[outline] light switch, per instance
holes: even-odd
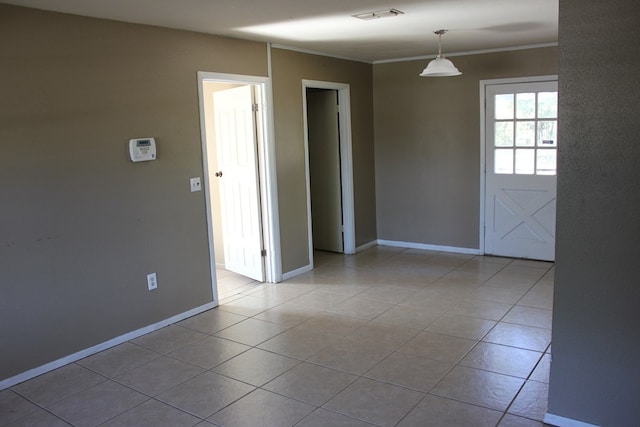
[[[190,186],[191,192],[196,192],[201,190],[201,181],[200,177],[190,178]]]

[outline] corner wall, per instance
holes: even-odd
[[[194,33],[40,11],[0,4],[0,188],[0,379],[4,379],[208,303],[213,299],[209,263],[204,192],[190,193],[189,178],[203,175],[197,88],[197,70],[266,76],[267,72],[266,45]],[[129,161],[125,145],[133,137],[156,137],[159,157],[154,161],[134,164]],[[149,292],[146,285],[146,273],[157,272],[159,289]]]
[[[542,48],[452,57],[453,61],[464,75],[456,77],[425,78],[417,76],[427,64],[427,60],[379,64],[374,65],[373,79],[374,97],[375,165],[378,239],[385,240],[472,249],[479,249],[480,220],[480,117],[479,84],[480,80],[557,74],[557,47]]]
[[[356,246],[375,241],[376,234],[373,131],[372,124],[372,65],[274,48],[272,52],[272,75],[273,83],[277,170],[283,274],[309,265],[308,253],[307,202],[305,170],[302,80],[306,79],[350,84],[352,135],[354,196]]]
[[[640,270],[637,263],[640,257],[640,91],[638,46],[640,42],[640,5],[635,0],[560,0],[559,161],[557,218],[557,238],[552,355],[548,415],[545,421],[559,425],[571,425],[572,420],[605,426],[636,426],[640,417],[640,331]]]

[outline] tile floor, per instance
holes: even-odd
[[[554,264],[549,263],[403,249],[378,246],[354,256],[316,253],[314,271],[279,284],[261,284],[225,271],[219,271],[220,307],[125,343],[0,392],[0,426],[172,426],[328,427],[335,426],[539,426],[546,409]]]

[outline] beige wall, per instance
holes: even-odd
[[[203,176],[196,71],[205,71],[258,75],[267,75],[266,45],[193,33],[58,14],[0,5],[0,181],[0,380],[9,377],[212,301],[204,194],[189,192],[189,177]],[[133,165],[124,150],[129,138],[155,136],[158,146],[158,160]],[[146,288],[146,273],[157,272],[159,287],[151,293]]]
[[[451,58],[464,75],[458,77],[438,78],[418,77],[428,60],[373,65],[374,109],[377,226],[378,239],[475,249],[479,248],[480,166],[480,136],[479,80],[488,79],[557,74],[557,48],[534,49],[455,57]]]
[[[371,65],[278,49],[272,49],[272,59],[277,169],[282,255],[282,271],[286,273],[308,265],[308,237],[306,205],[306,188],[305,184],[302,80],[307,79],[349,84],[351,101],[356,246],[375,240],[376,236],[373,133],[371,124],[372,118],[372,84]]]

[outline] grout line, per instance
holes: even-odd
[[[402,254],[409,255],[415,254],[414,250],[402,249],[403,250],[377,251],[365,251],[352,256],[328,256],[316,264],[318,268],[301,276],[326,275],[327,280],[337,280],[341,274],[353,272],[368,272],[373,274],[376,280],[365,284],[359,282],[360,278],[356,278],[354,283],[347,277],[337,284],[351,286],[357,286],[363,288],[354,294],[335,293],[346,297],[339,302],[330,304],[324,309],[309,308],[313,311],[310,317],[289,326],[282,323],[255,318],[268,311],[292,302],[301,297],[316,291],[332,291],[323,288],[324,284],[310,282],[297,285],[310,287],[300,294],[290,298],[278,299],[263,298],[254,296],[254,298],[263,300],[268,307],[251,315],[241,314],[221,308],[221,312],[234,314],[244,317],[244,319],[219,330],[212,334],[175,323],[180,329],[201,333],[203,336],[178,347],[165,354],[136,343],[131,340],[127,342],[153,352],[158,356],[147,362],[118,373],[118,375],[137,369],[164,356],[201,369],[201,372],[174,385],[167,389],[162,391],[155,396],[151,396],[117,380],[113,376],[106,375],[80,364],[81,360],[75,362],[78,366],[93,372],[104,379],[100,382],[76,392],[59,400],[59,402],[92,388],[107,381],[111,381],[122,386],[148,397],[148,399],[110,418],[112,419],[136,408],[151,400],[157,401],[202,420],[206,419],[175,406],[156,397],[161,394],[194,379],[207,372],[216,374],[252,386],[253,390],[243,395],[214,413],[221,411],[257,390],[263,390],[316,408],[296,424],[309,417],[324,405],[346,390],[358,381],[365,379],[420,393],[425,395],[415,404],[410,408],[398,422],[407,417],[429,395],[436,396],[432,392],[456,367],[464,367],[461,363],[481,342],[501,323],[512,323],[503,321],[505,318],[532,289],[543,280],[550,270],[554,268],[554,264],[550,263],[548,267],[539,278],[528,287],[515,303],[503,303],[512,306],[498,320],[486,319],[496,323],[490,329],[477,339],[471,339],[476,342],[462,356],[452,363],[448,362],[451,366],[441,378],[427,391],[417,390],[410,387],[379,379],[371,378],[366,375],[375,369],[395,354],[404,354],[399,351],[423,332],[427,332],[441,335],[470,340],[469,338],[459,337],[445,333],[426,331],[432,323],[448,315],[444,313],[439,313],[432,322],[421,328],[415,328],[400,324],[389,323],[378,319],[390,310],[404,307],[401,302],[422,291],[431,288],[448,275],[454,272],[465,272],[464,267],[470,264],[474,260],[478,260],[480,256],[471,256],[455,266],[434,264],[430,265],[428,261],[440,256],[446,256],[451,254],[434,251],[425,251],[425,259],[405,264],[394,262],[394,258],[398,259]],[[264,349],[259,346],[272,339],[298,328],[306,323],[318,318],[325,314],[332,316],[344,316],[362,320],[364,323],[335,338],[341,340],[350,341],[347,337],[353,334],[360,329],[368,325],[379,322],[394,328],[403,328],[414,332],[409,338],[394,346],[394,350],[375,363],[372,367],[359,374],[342,370],[310,361],[310,359],[332,345],[330,344],[324,346],[314,353],[304,359],[293,357],[270,350]],[[351,382],[343,387],[320,405],[313,404],[263,388],[268,384],[284,375],[302,364],[305,363],[349,374],[355,377]],[[215,368],[251,350],[252,348],[290,359],[295,360],[297,363],[269,380],[260,386],[256,386],[221,373],[215,372]],[[174,357],[170,353],[201,341],[209,337],[213,337],[244,345],[248,348],[220,362],[208,369]],[[282,331],[256,344],[248,344],[228,338],[221,337],[216,334],[241,323],[248,319],[258,320],[282,327]],[[330,311],[344,302],[357,297],[390,305],[382,312],[377,314],[372,318],[360,318],[346,313],[334,313]],[[509,403],[502,413],[498,423],[502,421],[528,381],[534,381],[530,378],[542,362],[551,344],[548,344],[544,351],[532,350],[514,346],[495,343],[488,343],[502,346],[537,352],[540,356],[534,366],[525,378],[499,373],[485,369],[466,367],[471,369],[503,375],[523,380],[522,384]],[[414,290],[412,294],[396,303],[368,298],[361,295],[370,290],[381,286],[398,287]],[[441,269],[444,273],[437,277],[428,279],[421,284],[417,274],[411,274],[395,279],[393,272],[388,274],[388,280],[383,280],[384,272],[390,269],[406,269],[413,265],[427,265],[437,269]],[[249,282],[237,286],[228,291],[231,295],[221,292],[224,296],[221,305],[249,296],[262,290],[272,288],[277,289],[278,284],[267,284],[256,282]],[[495,263],[490,265],[501,265],[496,271],[485,279],[468,286],[470,290],[485,286],[489,281],[497,276],[513,264],[514,260],[510,260],[507,264]],[[11,391],[31,402],[38,407],[46,411],[59,419],[64,419],[11,388]],[[495,409],[446,397],[437,396],[441,398],[495,411]],[[325,410],[354,419],[359,419],[350,415],[326,408]],[[296,287],[296,277],[281,283]],[[542,328],[534,326],[515,324],[531,328],[548,330],[548,328]],[[338,257],[342,257],[343,263],[333,263]],[[410,287],[403,286],[399,283],[407,283],[413,283]],[[449,283],[441,283],[437,286],[448,287]],[[484,318],[473,316],[465,316],[471,318],[480,319]],[[551,310],[534,307],[529,308],[551,311]],[[456,298],[457,303],[466,298]],[[348,260],[355,260],[348,264],[343,261]],[[427,357],[422,357],[430,360],[441,361]],[[372,421],[361,420],[366,423]],[[468,287],[465,283],[463,289]],[[473,300],[477,302],[486,300]],[[484,277],[483,272],[478,272]],[[498,302],[488,300],[488,302]],[[271,306],[271,302],[276,304]],[[465,317],[464,313],[460,316]],[[408,307],[417,309],[417,307]],[[304,310],[303,306],[299,307]]]

